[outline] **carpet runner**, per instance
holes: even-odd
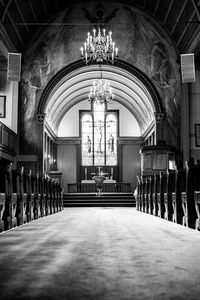
[[[27,300],[31,299],[68,300],[144,300],[148,299],[155,300],[199,300],[200,290],[199,280],[200,276],[200,232],[195,231],[154,216],[139,212],[135,208],[85,207],[83,208],[67,208],[60,212],[32,222],[0,234],[0,299]]]

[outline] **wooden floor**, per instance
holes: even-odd
[[[92,299],[97,300],[144,300],[148,299],[157,300],[198,300],[200,293],[200,232],[184,227],[150,215],[139,212],[134,208],[88,207],[82,208],[67,208],[56,214],[39,219],[17,228],[0,234],[0,300],[8,299],[19,300],[39,299],[84,300]]]

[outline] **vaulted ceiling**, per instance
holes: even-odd
[[[46,115],[46,121],[54,132],[56,135],[60,123],[66,112],[74,105],[88,98],[88,92],[89,92],[94,79],[97,80],[101,78],[98,65],[90,65],[92,66],[87,66],[77,69],[63,77],[54,87],[47,100],[43,111]],[[142,134],[153,124],[154,118],[155,105],[149,92],[143,83],[135,76],[129,72],[121,68],[109,65],[103,65],[102,68],[103,81],[109,80],[115,96],[115,101],[126,107],[135,117],[140,128]]]
[[[84,2],[90,2],[92,1],[68,0],[0,0],[0,11],[1,33],[10,38],[10,43],[16,51],[23,53],[33,35],[44,26],[46,26],[53,16],[61,10],[79,3],[84,4]],[[117,2],[137,8],[152,16],[159,24],[165,28],[171,37],[180,53],[184,53],[188,51],[188,46],[194,41],[199,32],[200,12],[200,0],[124,0],[118,1],[108,0],[105,2]]]

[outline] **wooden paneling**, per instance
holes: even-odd
[[[137,179],[136,177],[141,171],[141,157],[139,153],[139,151],[141,147],[140,145],[136,145],[132,144],[128,145],[129,144],[123,144],[122,147],[121,152],[122,150],[122,161],[121,159],[122,165],[122,182],[127,182],[131,183],[132,190],[134,190],[136,186]]]
[[[58,144],[57,155],[57,165],[60,172],[61,170],[62,174],[62,184],[64,188],[64,192],[67,192],[67,184],[70,183],[76,183],[77,181],[77,145],[68,145],[60,144],[59,146]]]
[[[16,133],[15,133],[7,127],[7,126],[0,122],[0,151],[1,149],[0,157],[8,159],[12,161],[16,151]],[[7,154],[9,154],[9,157],[4,157],[4,153]]]

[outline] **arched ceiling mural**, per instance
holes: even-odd
[[[59,125],[63,117],[72,106],[87,99],[89,92],[94,80],[97,80],[101,78],[100,68],[97,64],[80,68],[66,75],[52,90],[47,100],[43,111],[46,115],[46,121],[56,135],[57,133]],[[135,76],[126,70],[110,65],[102,65],[102,76],[103,80],[109,80],[115,96],[115,100],[126,107],[134,116],[138,123],[142,134],[151,126],[154,120],[154,113],[156,110],[151,96],[149,92],[142,82]]]
[[[141,76],[134,76],[132,70],[128,73],[129,69],[121,65],[107,65],[103,71],[105,78],[110,80],[117,101],[128,108],[137,120],[143,134],[148,127],[153,121],[155,109],[150,95],[147,90],[145,80],[140,82],[142,76],[147,78],[159,96],[160,106],[165,115],[163,123],[164,140],[169,144],[179,148],[180,128],[180,74],[177,50],[174,46],[174,42],[158,23],[145,12],[125,5],[121,2],[88,1],[87,5],[77,1],[74,6],[59,11],[59,14],[52,16],[51,21],[39,29],[24,53],[22,67],[22,78],[20,86],[20,124],[21,140],[26,142],[27,148],[25,152],[29,153],[37,142],[38,123],[37,113],[46,113],[46,120],[56,134],[61,119],[66,111],[75,104],[86,99],[93,79],[99,78],[100,74],[97,66],[86,67],[83,63],[61,76],[59,81],[52,83],[53,79],[73,64],[80,63],[80,48],[87,37],[87,32],[93,30],[95,13],[100,4],[104,11],[103,15],[107,20],[107,30],[113,30],[113,39],[119,49],[119,57],[121,62],[140,72]],[[45,95],[49,84],[53,90],[49,89],[48,99]]]

